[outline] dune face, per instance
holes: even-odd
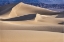
[[[4,5],[0,7],[0,19],[5,19],[10,17],[8,17],[10,13],[10,12],[12,9],[17,3],[11,3],[13,4]]]
[[[64,22],[64,20],[62,20],[55,18],[51,16],[44,15],[36,14],[35,21],[38,22],[43,22],[47,23],[58,24]]]
[[[34,6],[22,3],[17,4],[15,7],[13,7],[9,16],[10,17],[14,17],[18,16],[16,17],[25,15],[30,14],[38,14],[36,13],[47,15],[49,14],[50,15],[58,13],[58,12],[47,9]]]
[[[14,4],[5,5],[0,7],[0,15],[4,15],[3,14],[10,11],[17,3],[12,3]]]
[[[38,22],[41,22],[46,24],[50,24],[51,23],[51,24],[62,24],[63,25],[64,24],[64,20],[63,19],[58,19],[54,17],[53,19],[53,16],[48,16],[48,15],[52,15],[57,13],[58,14],[58,13],[63,13],[63,12],[52,11],[53,10],[45,9],[45,8],[40,8],[40,7],[32,6],[32,5],[25,4],[21,2],[21,3],[18,4],[16,5],[16,4],[10,4],[10,5],[8,5],[8,9],[7,10],[9,10],[10,8],[12,8],[11,12],[9,12],[11,14],[7,15],[7,19],[5,19],[5,17],[3,16],[4,18],[2,19],[2,16],[0,20],[2,20],[2,21],[24,21],[24,20],[32,20],[33,19],[33,22],[37,22],[36,25]],[[32,15],[32,14],[35,14],[35,15]],[[9,6],[11,6],[11,7],[9,7]],[[23,24],[20,22],[21,24]],[[5,9],[6,7],[4,8]],[[14,23],[14,22],[11,22]],[[40,14],[42,14],[40,15]],[[35,15],[37,15],[35,16]],[[32,22],[30,21],[30,22]],[[13,8],[12,7],[13,7]],[[3,9],[2,9],[3,10]],[[30,14],[31,14],[31,15]]]

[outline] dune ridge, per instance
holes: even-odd
[[[10,17],[23,16],[23,15],[32,14],[37,14],[38,13],[44,15],[51,15],[59,13],[60,12],[50,10],[48,9],[43,8],[30,5],[26,4],[25,4],[21,2],[21,3],[18,4],[14,7],[13,7],[9,16]]]
[[[53,24],[57,25],[55,24],[60,25],[58,24],[63,25],[64,24],[64,20],[63,19],[59,19],[58,17],[58,19],[50,15],[52,15],[58,13],[59,13],[59,12],[47,9],[38,7],[31,5],[26,4],[21,2],[22,3],[18,3],[17,5],[14,6],[15,5],[11,5],[15,7],[12,8],[12,9],[10,13],[11,14],[9,14],[7,19],[0,19],[2,21],[9,21],[12,23],[15,23],[10,21],[15,21],[19,20],[18,21],[30,20],[33,21],[35,25],[35,22],[38,22],[36,24],[39,22],[41,22],[45,24],[48,23],[46,24],[51,24],[49,23]],[[33,15],[30,16],[29,14],[35,14],[37,15],[33,17],[35,18],[30,17]],[[22,24],[21,21],[20,24]],[[26,22],[28,21],[26,21],[24,21]],[[33,19],[34,20],[32,20],[32,19]],[[30,22],[28,22],[28,23],[29,23]]]

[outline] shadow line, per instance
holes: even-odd
[[[19,21],[30,20],[35,18],[36,16],[36,14],[28,14],[30,15],[26,15],[18,17],[7,19],[0,19],[3,21]]]
[[[4,27],[2,27],[2,30],[28,30],[41,31],[46,31],[55,32],[64,33],[64,26],[6,26],[6,28]]]

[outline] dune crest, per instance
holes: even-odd
[[[36,22],[43,20],[42,19],[41,15],[37,13],[35,19]]]
[[[17,17],[30,14],[38,14],[36,13],[47,15],[51,15],[56,13],[58,11],[54,11],[47,9],[38,7],[31,5],[25,4],[21,2],[21,3],[18,4],[14,7],[12,9],[10,13],[9,17],[14,18],[12,17]]]

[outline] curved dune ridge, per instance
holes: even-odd
[[[10,17],[16,17],[25,15],[30,14],[37,14],[38,13],[44,15],[51,15],[59,13],[57,11],[53,11],[48,9],[38,7],[26,4],[25,4],[21,2],[21,3],[18,4],[14,7],[13,7],[9,16]]]
[[[2,19],[2,15],[0,20],[3,20],[3,21],[24,21],[24,20],[31,20],[31,21],[36,22],[34,24],[36,23],[37,24],[38,22],[43,22],[41,24],[45,23],[45,24],[50,24],[51,23],[51,24],[56,24],[59,25],[59,24],[62,24],[63,25],[64,24],[64,20],[63,19],[55,18],[55,17],[53,17],[52,15],[56,15],[56,14],[59,14],[64,12],[57,12],[57,11],[53,11],[53,10],[45,9],[45,8],[37,7],[32,5],[25,4],[21,2],[21,3],[18,4],[16,5],[16,4],[13,5],[12,3],[11,5],[8,5],[11,6],[11,7],[8,8],[14,7],[12,9],[10,13],[8,13],[9,15],[8,15],[5,17],[5,16],[3,16],[4,17],[4,19]],[[26,23],[27,21],[25,21]],[[20,22],[21,24],[23,24]],[[6,19],[6,18],[8,18]],[[11,23],[12,23],[12,22]],[[13,22],[14,23],[14,22]],[[17,22],[18,23],[18,22]],[[32,23],[31,23],[32,24]]]
[[[50,10],[45,8],[37,7],[32,5],[28,5],[28,4],[23,3],[22,2],[18,4],[16,3],[16,4],[11,4],[11,5],[8,5],[8,6],[6,5],[7,6],[6,8],[4,7],[1,10],[4,10],[4,11],[2,11],[2,13],[4,13],[4,11],[11,10],[10,14],[7,16],[8,18],[14,18],[14,17],[24,16],[24,15],[28,15],[28,14],[37,14],[38,13],[43,15],[56,15],[56,14],[60,14],[64,12],[53,11],[53,10]],[[10,6],[12,6],[10,7]],[[17,5],[16,5],[17,4]],[[13,7],[13,8],[12,8]],[[5,10],[4,9],[5,9]],[[11,9],[12,9],[12,10]],[[1,13],[1,12],[0,13]],[[5,18],[6,18],[6,17]]]
[[[51,24],[57,24],[58,26],[59,24],[64,24],[64,20],[63,19],[56,18],[53,16],[52,15],[56,15],[56,14],[59,14],[64,12],[57,12],[57,11],[49,10],[49,9],[41,8],[41,7],[37,7],[32,5],[29,5],[21,2],[21,3],[19,3],[16,5],[16,4],[12,4],[7,6],[11,6],[11,7],[9,7],[8,9],[12,7],[14,7],[11,9],[11,12],[7,13],[7,14],[10,14],[5,17],[5,15],[3,15],[3,17],[2,16],[0,16],[1,18],[0,20],[4,20],[4,21],[23,21],[23,20],[30,20],[34,22],[41,22],[46,24],[47,23],[47,24],[50,24],[51,23]],[[26,21],[26,22],[28,22]],[[36,16],[35,16],[36,15]],[[3,19],[2,18],[3,18]],[[6,19],[7,18],[7,19]],[[21,24],[22,24],[22,23]]]

